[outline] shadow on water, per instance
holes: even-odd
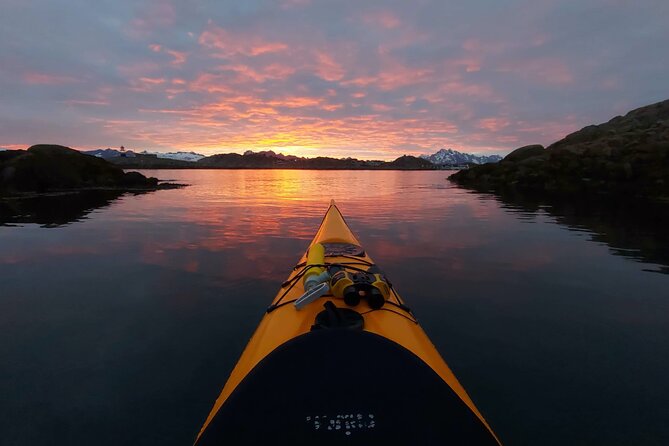
[[[45,195],[22,198],[0,199],[0,226],[9,226],[32,223],[46,228],[63,226],[68,224],[86,219],[88,214],[97,209],[107,207],[127,192],[120,191],[99,191],[83,191],[54,195]]]
[[[644,269],[644,271],[669,274],[669,204],[636,198],[611,196],[550,195],[510,191],[484,193],[494,198],[504,207],[520,214],[525,218],[543,213],[555,219],[556,223],[565,227],[569,230],[588,233],[595,242],[606,244],[614,255],[622,256],[640,262],[658,265],[657,269]]]

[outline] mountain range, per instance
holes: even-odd
[[[442,149],[432,155],[421,155],[419,158],[408,156],[401,157],[392,162],[387,162],[371,160],[359,160],[352,158],[341,159],[326,157],[307,158],[290,155],[286,155],[269,150],[256,152],[248,150],[242,155],[234,153],[222,154],[207,156],[193,152],[171,152],[165,153],[135,152],[128,150],[123,152],[110,148],[86,151],[84,153],[109,160],[117,164],[143,166],[152,165],[156,167],[212,167],[245,168],[251,167],[268,168],[276,167],[297,168],[384,168],[400,165],[408,168],[421,169],[442,168],[472,164],[482,164],[496,162],[503,158],[497,155],[481,156],[461,152],[451,149]],[[159,159],[171,161],[167,162],[158,161]],[[175,163],[184,163],[180,165]]]
[[[131,150],[122,152],[119,150],[108,148],[106,149],[98,149],[86,151],[82,151],[82,153],[100,158],[107,159],[112,158],[119,157],[123,154],[125,156],[131,157],[135,157],[137,155]]]
[[[83,153],[105,159],[124,157],[133,158],[138,155],[146,155],[164,159],[168,159],[181,161],[196,162],[205,157],[206,156],[193,152],[169,152],[165,153],[159,152],[151,153],[146,151],[140,152],[135,152],[131,150],[127,150],[122,152],[119,150],[108,148],[106,149],[100,149],[85,151]]]
[[[162,153],[158,152],[154,153],[158,158],[185,161],[192,162],[196,162],[205,157],[204,155],[193,152],[184,152],[180,151],[178,152],[172,152]],[[141,154],[150,155],[151,153],[145,151]]]

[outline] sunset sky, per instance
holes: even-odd
[[[132,149],[153,151],[192,150],[205,154],[270,149],[284,153],[388,159],[404,154],[431,153],[443,147],[474,153],[507,153],[518,146],[534,143],[548,144],[588,124],[602,122],[631,109],[669,98],[669,1],[665,0],[505,0],[454,1],[434,0],[390,1],[333,0],[145,1],[111,0],[0,0],[0,147],[23,148],[36,143],[57,143],[81,149],[125,146]]]

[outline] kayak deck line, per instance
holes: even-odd
[[[332,435],[346,428],[346,442],[392,441],[407,435],[407,441],[430,442],[443,437],[445,443],[455,439],[463,440],[467,444],[501,444],[489,425],[423,330],[389,280],[382,307],[372,308],[371,298],[349,307],[343,297],[330,292],[298,310],[294,304],[305,292],[304,275],[339,269],[339,276],[386,279],[353,234],[333,200],[308,248],[279,290],[244,350],[197,436],[196,445],[222,444],[233,440],[253,444],[264,442],[279,433],[296,444],[338,444],[342,439]],[[309,252],[325,251],[319,263],[309,263]],[[348,376],[356,377],[351,386],[344,386]],[[263,419],[251,422],[247,418],[255,415]],[[401,415],[408,407],[412,415]],[[357,382],[358,378],[367,381],[364,386]],[[416,430],[409,432],[402,422]],[[401,370],[405,376],[394,376]]]

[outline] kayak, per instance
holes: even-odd
[[[279,290],[233,370],[196,438],[195,445],[262,445],[274,443],[296,445],[358,445],[389,444],[420,445],[501,445],[496,435],[420,326],[411,310],[350,230],[336,204],[332,201],[312,242]]]

